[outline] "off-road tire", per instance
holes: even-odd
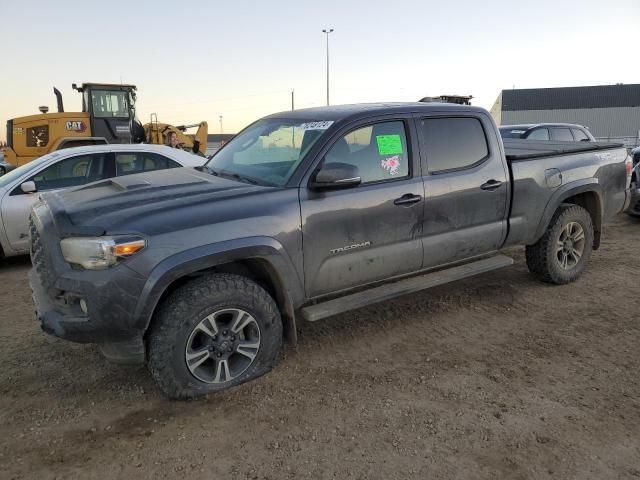
[[[241,276],[229,274],[212,274],[195,279],[171,293],[159,307],[154,317],[148,336],[148,367],[159,388],[171,399],[188,399],[227,389],[258,377],[270,371],[277,363],[282,342],[283,332],[280,314],[276,304],[272,298],[263,288],[253,281]],[[243,373],[227,382],[214,384],[201,381],[190,372],[185,359],[185,349],[191,333],[202,319],[214,312],[227,308],[238,308],[250,313],[256,321],[260,331],[260,346],[253,361]]]
[[[565,284],[575,281],[585,269],[590,259],[593,248],[594,231],[590,214],[581,206],[569,204],[562,204],[554,214],[545,233],[539,241],[526,247],[526,262],[530,272],[544,282],[559,284]],[[571,222],[579,223],[584,232],[584,248],[581,258],[573,268],[566,270],[562,268],[557,256],[557,241],[564,228]]]

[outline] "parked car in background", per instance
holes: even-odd
[[[15,165],[9,163],[4,160],[4,158],[0,151],[0,177],[4,175],[8,172],[16,168]]]
[[[111,144],[107,145],[77,147],[55,151],[15,169],[0,178],[0,212],[2,221],[0,227],[0,255],[5,257],[29,253],[29,213],[32,207],[39,199],[39,192],[57,191],[115,177],[137,173],[171,168],[200,166],[205,162],[206,158],[166,146],[150,145],[129,145]]]
[[[5,161],[4,154],[1,148],[0,149],[0,176],[4,175],[6,173],[11,170],[15,168],[15,166]]]
[[[583,126],[574,124],[552,123],[540,123],[536,124],[507,125],[499,127],[500,133],[503,139],[523,139],[539,141],[574,141],[595,142],[596,140],[587,128]]]
[[[631,200],[627,213],[634,216],[640,216],[640,146],[631,151],[632,161],[632,169],[630,189],[631,195]]]

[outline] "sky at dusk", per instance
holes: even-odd
[[[422,97],[449,94],[474,95],[474,103],[489,109],[502,89],[630,83],[640,83],[640,0],[564,0],[527,2],[452,0],[447,2],[422,0],[305,2],[299,1],[134,2],[20,1],[0,0],[0,69],[0,140],[5,140],[5,123],[8,118],[38,113],[39,104],[55,109],[54,85],[62,91],[67,111],[80,111],[81,96],[71,89],[71,84],[85,82],[132,83],[138,85],[138,114],[144,124],[155,111],[161,122],[180,124],[208,120],[210,133],[219,133],[222,114],[224,133],[236,132],[258,117],[291,108],[291,90],[295,88],[296,108],[326,104],[325,38],[322,28],[335,28],[331,36],[331,104],[379,101],[414,101]]]

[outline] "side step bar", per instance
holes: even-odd
[[[302,317],[308,321],[315,321],[369,305],[381,302],[400,296],[441,285],[494,270],[512,265],[514,262],[512,258],[501,255],[483,259],[451,268],[401,280],[396,282],[375,287],[367,290],[306,307],[301,309]]]

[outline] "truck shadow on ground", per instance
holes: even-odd
[[[545,289],[550,286],[537,282],[528,272],[521,261],[516,265],[497,271],[411,294],[342,314],[312,323],[299,320],[297,326],[299,345],[296,352],[300,353],[307,348],[321,347],[331,336],[333,344],[339,338],[357,339],[370,333],[372,329],[382,332],[389,332],[396,327],[426,328],[425,322],[435,315],[473,309],[501,309],[506,306],[513,307],[517,296],[517,290],[524,287]]]

